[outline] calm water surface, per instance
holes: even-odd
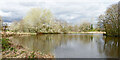
[[[118,47],[118,43],[120,38],[108,37],[106,37],[101,34],[41,34],[43,35],[31,36],[19,36],[21,37],[15,36],[11,39],[14,43],[22,45],[24,48],[34,51],[40,51],[47,54],[47,53],[51,53],[55,55],[56,58],[117,58],[118,56],[118,51],[119,51]]]

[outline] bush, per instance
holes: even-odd
[[[1,39],[2,41],[2,51],[8,50],[10,47],[10,43],[7,41],[10,39]]]

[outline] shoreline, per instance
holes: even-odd
[[[106,34],[106,32],[69,32],[72,34],[73,33],[80,34],[87,33],[88,34],[93,33],[97,34],[98,33],[102,34]],[[69,33],[68,32],[68,34],[69,34]]]
[[[15,43],[11,42],[9,39],[7,40],[5,39],[4,41],[7,41],[9,45],[8,46],[9,46],[9,48],[8,47],[6,47],[7,45],[1,48],[3,48],[5,49],[7,48],[7,50],[4,50],[2,51],[2,58],[54,58],[54,55],[51,54],[52,53],[45,54],[39,51],[32,51],[25,49],[23,46],[20,45],[17,45]],[[3,40],[2,41],[3,41]]]
[[[119,35],[108,35],[105,33],[103,33],[103,36],[115,37],[120,37]]]
[[[1,34],[3,35],[1,36],[7,35],[7,36],[20,35],[33,35],[46,34],[81,34],[86,33],[89,34],[90,33],[99,34],[97,33],[102,34],[106,34],[106,32],[100,32],[97,31],[93,32],[74,32],[62,33],[37,33],[39,34],[35,33],[25,33],[21,32],[23,33],[17,32],[18,33],[13,32],[9,32],[3,33],[5,32],[0,33]]]
[[[33,58],[33,56],[37,58],[54,58],[54,55],[51,54],[49,54],[48,55],[46,54],[44,55],[42,54],[42,52],[34,52],[34,51],[30,51],[24,48],[21,45],[15,45],[15,43],[12,43],[10,40],[8,40],[9,43],[10,44],[10,48],[7,50],[6,51],[2,51],[2,58]],[[3,37],[6,36],[6,37],[14,36],[14,35],[22,36],[22,35],[38,35],[36,33],[14,33],[14,32],[6,32],[6,33],[2,33]],[[40,33],[40,34],[81,34],[81,33],[105,33],[105,32],[68,32],[68,33]],[[12,47],[12,50],[11,50]],[[5,34],[5,35],[4,34]],[[10,39],[10,38],[9,38]]]

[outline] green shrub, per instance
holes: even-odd
[[[8,50],[10,47],[10,43],[7,41],[10,39],[1,39],[2,41],[2,51]]]

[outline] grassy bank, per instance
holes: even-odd
[[[27,50],[20,45],[16,45],[12,43],[9,39],[4,39],[6,38],[0,40],[2,40],[2,58],[53,58],[55,57],[51,54],[43,54],[42,52],[38,51],[31,51]]]

